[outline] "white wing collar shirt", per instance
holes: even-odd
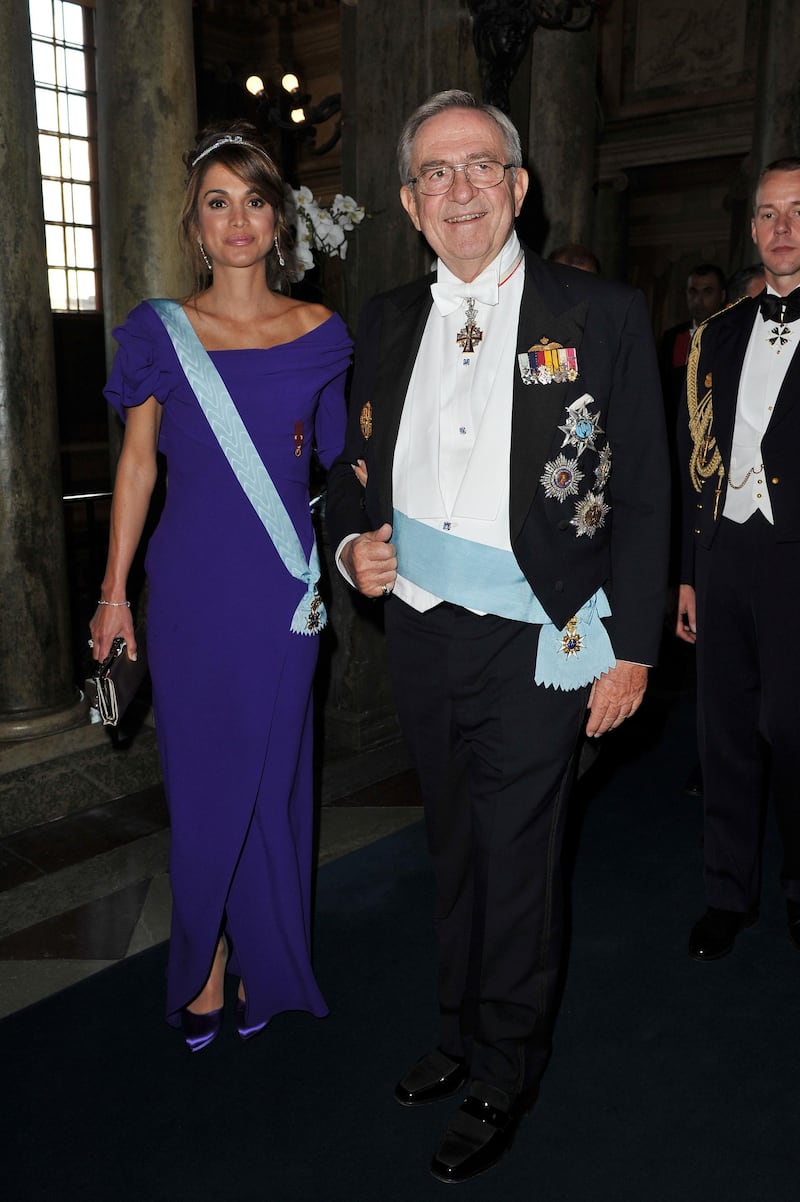
[[[466,285],[437,260],[437,280],[431,287],[433,302],[411,377],[399,429],[393,465],[394,507],[410,518],[462,538],[510,552],[509,503],[511,421],[518,318],[524,284],[524,254],[514,232],[497,257],[473,282]],[[432,607],[441,599],[398,574],[394,593],[420,612]],[[479,338],[458,340],[468,322],[467,307],[471,299],[476,315],[473,319]]]
[[[759,311],[756,317],[746,352],[739,384],[728,485],[722,516],[741,524],[758,510],[773,524],[773,515],[761,449],[761,443],[772,415],[777,398],[800,336],[800,319],[787,323],[764,319]]]

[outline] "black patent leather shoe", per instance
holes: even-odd
[[[437,1048],[418,1061],[398,1083],[395,1088],[395,1098],[401,1105],[410,1107],[428,1104],[453,1095],[466,1083],[468,1072],[466,1061],[462,1058],[450,1057]]]
[[[689,937],[688,954],[694,959],[700,961],[710,961],[719,959],[732,952],[738,932],[754,925],[758,916],[756,911],[740,912],[708,907],[704,916],[694,926]]]
[[[514,1098],[482,1082],[475,1082],[467,1098],[452,1118],[431,1162],[431,1174],[444,1183],[460,1183],[478,1175],[495,1165],[511,1146],[520,1120],[533,1104],[536,1095],[532,1092]]]
[[[789,899],[787,903],[788,935],[795,950],[800,951],[800,903]]]

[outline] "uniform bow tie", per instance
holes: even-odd
[[[782,297],[764,292],[759,296],[759,304],[762,317],[766,321],[779,321],[783,323],[792,322],[800,318],[800,287],[796,289],[786,296]]]
[[[493,276],[468,284],[453,277],[431,284],[431,291],[435,305],[442,316],[446,316],[458,309],[463,302],[468,299],[476,300],[492,306],[498,304],[499,292],[497,277]]]

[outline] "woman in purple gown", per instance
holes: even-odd
[[[91,632],[95,658],[103,660],[117,634],[137,649],[125,585],[156,480],[156,449],[164,451],[168,469],[167,501],[148,549],[148,650],[158,739],[171,822],[170,872],[173,903],[166,1015],[194,1051],[209,1044],[221,1027],[225,971],[239,978],[236,1027],[246,1039],[283,1010],[305,1010],[319,1017],[328,1012],[310,962],[310,888],[312,821],[311,685],[317,657],[315,621],[295,634],[292,620],[311,586],[291,574],[214,433],[157,309],[144,301],[114,333],[119,347],[106,395],[127,426],[113,497],[108,563]],[[320,305],[293,300],[277,289],[291,276],[291,237],[285,221],[283,183],[253,127],[241,123],[202,134],[187,161],[188,175],[181,230],[198,273],[197,290],[174,307],[204,363],[216,368],[284,506],[283,520],[314,570],[313,532],[309,508],[309,463],[313,450],[327,467],[342,448],[345,423],[344,383],[352,345],[342,320]]]

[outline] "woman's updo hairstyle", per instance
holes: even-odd
[[[208,286],[211,275],[198,241],[198,207],[204,177],[209,166],[219,164],[225,166],[272,206],[275,219],[275,229],[285,266],[281,266],[274,245],[266,259],[267,282],[272,290],[285,291],[297,276],[293,234],[286,221],[284,181],[255,127],[250,122],[238,121],[206,127],[197,135],[195,147],[183,157],[187,171],[184,200],[180,216],[180,230],[181,242],[193,265],[195,276],[194,292],[199,292]]]

